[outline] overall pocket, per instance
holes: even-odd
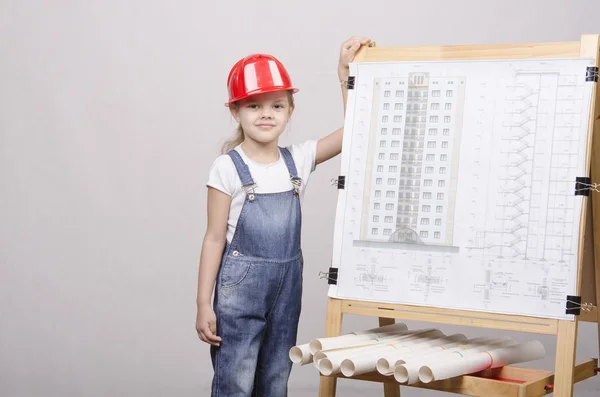
[[[251,264],[250,261],[237,260],[236,258],[230,257],[225,260],[225,262],[221,271],[221,288],[228,289],[240,285],[244,280],[248,274],[251,268]]]

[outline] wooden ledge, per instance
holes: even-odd
[[[448,392],[477,397],[540,397],[549,393],[545,386],[554,384],[554,374],[550,371],[508,366],[484,371],[476,374],[460,376],[427,384],[417,383],[410,386],[399,384],[404,387],[413,387]],[[590,359],[575,366],[574,383],[587,379],[597,374],[598,359]],[[387,377],[375,372],[348,378],[339,373],[331,377],[343,379],[351,379],[384,383],[398,384],[393,376]]]

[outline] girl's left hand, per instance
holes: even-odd
[[[357,36],[353,36],[342,44],[340,51],[338,66],[338,72],[341,77],[346,77],[349,71],[349,64],[353,59],[356,53],[362,45],[365,45],[371,42],[369,38]]]

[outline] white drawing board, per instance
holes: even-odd
[[[552,59],[351,63],[350,70],[356,81],[348,96],[341,170],[346,185],[339,191],[334,238],[333,267],[338,269],[337,285],[330,286],[329,297],[564,319],[573,319],[565,311],[567,295],[575,295],[582,197],[574,194],[576,177],[587,176],[585,162],[592,84],[586,83],[586,67],[594,64],[591,59]]]

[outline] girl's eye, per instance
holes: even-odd
[[[256,104],[250,104],[246,107],[254,109],[258,108],[258,105]]]
[[[285,106],[281,104],[277,104],[276,106],[275,104],[275,108],[282,109],[285,107]]]

